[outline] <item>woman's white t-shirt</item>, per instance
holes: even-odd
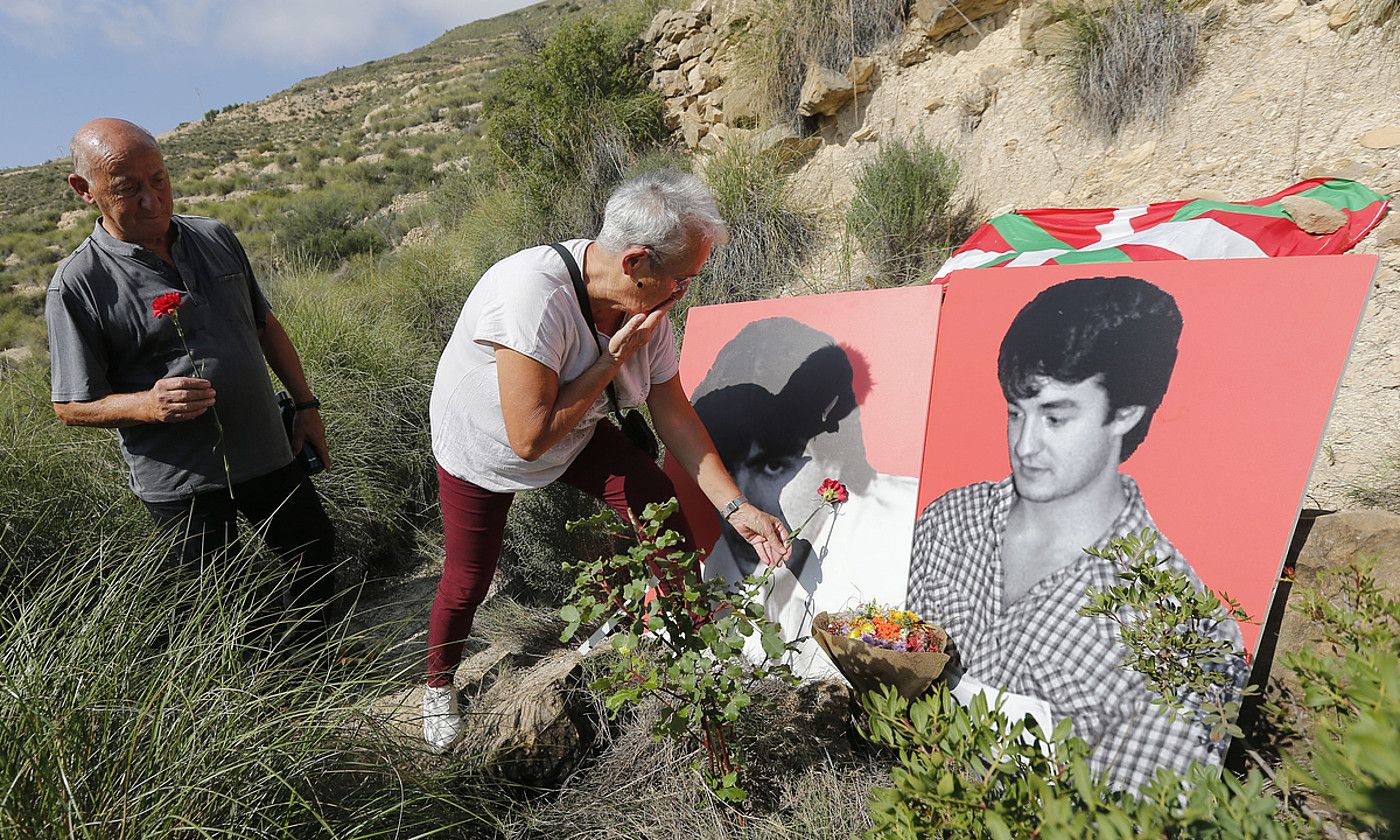
[[[525,249],[491,266],[469,295],[437,368],[430,404],[432,448],[437,461],[448,473],[490,491],[507,492],[543,487],[558,478],[591,439],[596,423],[607,415],[610,405],[605,390],[574,429],[534,462],[525,461],[510,448],[504,424],[494,346],[499,345],[526,355],[557,372],[561,386],[577,378],[599,358],[606,334],[592,336],[580,310],[568,270],[559,254],[547,245]],[[613,381],[621,406],[627,409],[644,403],[652,385],[668,381],[677,374],[678,365],[670,319],[663,319],[647,344],[624,362]],[[575,239],[563,243],[582,268],[591,239]]]

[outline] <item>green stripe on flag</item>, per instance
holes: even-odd
[[[1255,215],[1279,218],[1287,218],[1280,203],[1274,203],[1261,207],[1250,205],[1208,200],[1194,200],[1181,207],[1170,221],[1184,221],[1192,219],[1212,211],[1222,211],[1230,213],[1245,215]]]
[[[1386,200],[1386,196],[1375,192],[1358,182],[1342,179],[1333,179],[1296,194],[1320,200],[1338,209],[1349,211],[1361,210],[1378,202]],[[1236,214],[1255,215],[1279,218],[1288,218],[1280,203],[1276,202],[1263,206],[1203,200],[1195,200],[1184,205],[1173,215],[1172,221],[1189,220],[1215,210]]]
[[[1024,216],[1014,213],[1006,213],[988,221],[1011,247],[1019,251],[1034,251],[1052,249],[1070,249],[1068,244],[1054,237],[1032,221]]]
[[[1054,258],[1055,263],[1064,265],[1077,264],[1109,263],[1132,262],[1131,258],[1119,248],[1108,248],[1091,250],[1073,251]]]
[[[1333,179],[1298,194],[1320,200],[1338,209],[1352,211],[1363,209],[1386,199],[1384,195],[1375,192],[1356,181],[1340,179]]]

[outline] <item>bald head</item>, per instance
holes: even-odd
[[[149,132],[128,121],[112,118],[99,118],[86,123],[74,136],[71,147],[74,171],[67,179],[70,188],[85,202],[98,208],[102,215],[101,224],[114,238],[145,247],[164,257],[170,236],[173,199],[169,175],[158,145]]]
[[[77,130],[70,144],[74,174],[85,180],[91,180],[95,168],[109,166],[111,161],[128,156],[134,151],[152,149],[159,152],[158,144],[151,134],[136,124],[117,118],[98,118],[90,121]]]

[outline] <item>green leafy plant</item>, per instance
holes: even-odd
[[[1140,837],[1257,838],[1272,840],[1309,836],[1310,827],[1266,793],[1268,781],[1257,769],[1242,780],[1199,765],[1182,777],[1164,769],[1136,795],[1112,790],[1089,770],[1089,745],[1070,735],[1070,720],[1061,721],[1052,733],[1044,734],[1032,720],[1013,721],[979,695],[965,708],[942,686],[932,695],[910,703],[890,689],[865,695],[862,703],[869,717],[863,731],[877,744],[898,750],[900,764],[892,770],[892,786],[875,791],[871,803],[874,826],[867,838],[1066,838],[1094,837],[1127,840]]]
[[[1285,662],[1300,682],[1315,725],[1310,755],[1277,774],[1262,766],[1241,777],[1199,764],[1182,775],[1165,769],[1135,793],[1113,791],[1089,770],[1087,744],[1070,735],[1071,721],[1062,720],[1048,736],[1031,720],[1013,721],[978,697],[965,708],[942,685],[934,695],[909,703],[890,691],[866,696],[862,702],[869,716],[863,731],[875,743],[900,750],[891,785],[872,797],[873,837],[1066,837],[1317,838],[1341,836],[1334,822],[1295,797],[1294,775],[1343,815],[1343,821],[1386,838],[1400,820],[1400,760],[1394,747],[1400,719],[1400,600],[1381,591],[1363,567],[1354,567],[1323,575],[1317,590],[1304,596],[1301,608],[1321,630],[1322,649],[1287,655]],[[1237,604],[1225,606],[1178,575],[1157,568],[1150,558],[1156,535],[1146,532],[1116,541],[1099,554],[1119,564],[1122,585],[1091,593],[1085,612],[1119,621],[1130,665],[1140,670],[1166,706],[1183,712],[1186,698],[1224,691],[1228,686],[1212,666],[1229,653],[1209,631],[1210,622],[1242,617]],[[1234,716],[1228,706],[1217,706],[1216,714]]]
[[[570,523],[570,528],[599,528],[617,540],[636,540],[627,551],[569,565],[577,579],[560,616],[568,623],[561,638],[567,641],[582,629],[613,618],[617,623],[611,646],[618,656],[592,687],[607,693],[606,708],[614,715],[624,706],[650,696],[663,707],[653,727],[654,737],[667,737],[703,748],[704,760],[699,768],[716,796],[730,802],[743,801],[747,795],[742,786],[745,767],[733,737],[735,724],[754,699],[753,688],[758,681],[773,678],[797,684],[788,666],[777,661],[797,648],[797,642],[784,642],[779,626],[765,619],[762,596],[767,574],[747,579],[733,592],[721,582],[700,579],[697,553],[681,549],[681,536],[663,525],[680,507],[674,498],[667,503],[647,505],[640,518],[629,526],[610,511]],[[746,640],[756,635],[768,659],[758,664],[744,654]]]
[[[921,282],[973,228],[971,204],[958,207],[951,200],[959,181],[959,167],[944,149],[919,138],[910,142],[896,141],[883,143],[875,158],[867,163],[856,178],[856,192],[846,216],[846,233],[858,242],[872,263],[873,285],[892,286]]]
[[[1196,586],[1184,571],[1159,563],[1153,549],[1159,536],[1148,528],[1139,533],[1113,540],[1106,548],[1088,548],[1088,554],[1116,565],[1120,583],[1102,590],[1089,588],[1081,615],[1113,621],[1126,651],[1123,666],[1142,674],[1155,703],[1183,714],[1188,701],[1202,724],[1210,727],[1212,740],[1243,735],[1236,723],[1243,695],[1253,690],[1238,688],[1243,681],[1243,658],[1232,642],[1211,632],[1223,620],[1248,621],[1248,617],[1235,599],[1218,596],[1210,590]]]
[[[1289,653],[1283,660],[1298,678],[1313,723],[1308,757],[1292,766],[1306,784],[1346,814],[1353,828],[1380,832],[1378,836],[1393,837],[1400,831],[1400,751],[1396,751],[1396,733],[1400,731],[1400,598],[1379,589],[1366,564],[1352,563],[1345,568],[1322,573],[1316,589],[1305,594],[1299,607],[1320,632],[1320,644],[1313,649]]]

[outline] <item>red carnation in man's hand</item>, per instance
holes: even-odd
[[[182,306],[182,297],[180,293],[176,292],[169,292],[161,295],[154,299],[152,307],[154,316],[159,318],[176,311]]]
[[[848,491],[844,484],[830,478],[826,478],[822,483],[819,488],[818,494],[823,502],[834,504],[839,503],[845,503],[849,497]]]

